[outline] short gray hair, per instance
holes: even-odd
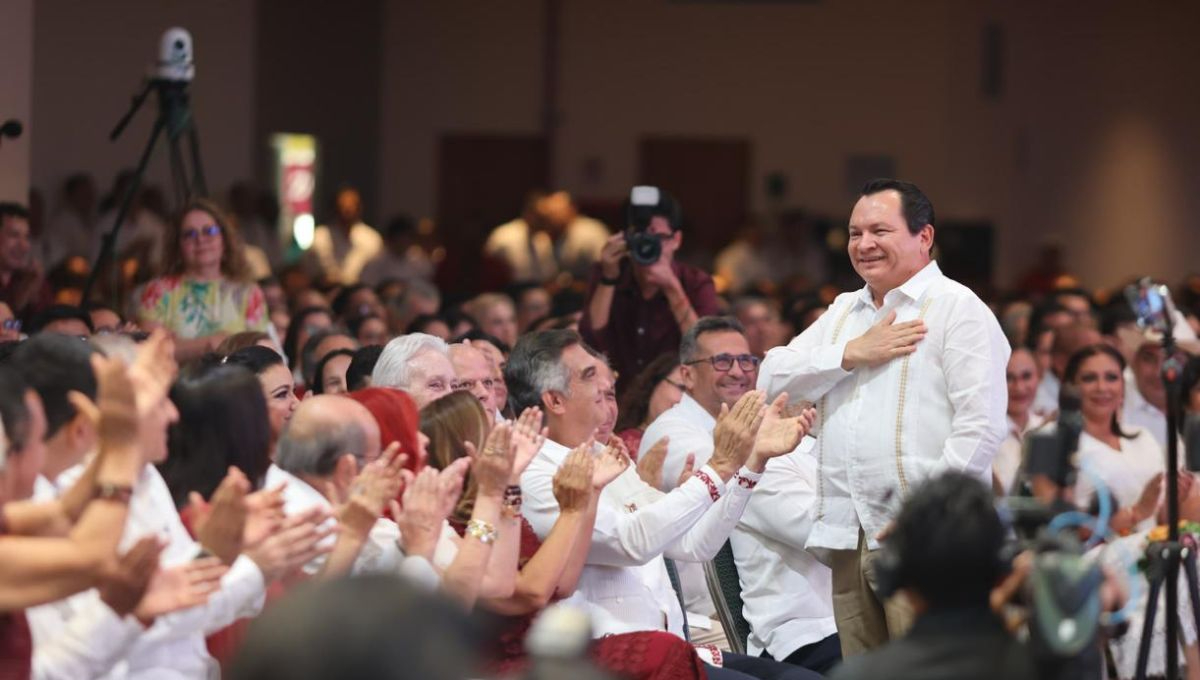
[[[701,318],[683,334],[679,351],[679,358],[681,365],[697,359],[699,337],[705,333],[720,332],[734,332],[745,335],[744,328],[736,318],[725,316],[707,316]]]
[[[516,414],[531,406],[540,405],[543,393],[551,391],[568,392],[571,377],[569,368],[562,362],[562,354],[565,349],[577,343],[594,356],[599,356],[596,351],[588,346],[577,332],[569,329],[557,329],[531,333],[521,336],[509,357],[504,373],[504,379],[509,391],[509,402]]]
[[[292,474],[328,477],[333,473],[339,459],[347,453],[354,455],[360,466],[364,463],[367,445],[367,434],[355,419],[338,420],[320,419],[320,423],[290,423],[283,431],[277,444],[275,462],[279,467]]]
[[[421,352],[431,350],[448,357],[449,347],[445,341],[433,335],[417,332],[396,337],[385,346],[373,370],[371,377],[371,386],[409,389],[411,377],[410,372],[412,359]]]

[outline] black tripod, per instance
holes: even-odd
[[[1177,419],[1180,407],[1180,383],[1182,363],[1177,353],[1170,324],[1165,327],[1162,343],[1165,359],[1161,370],[1167,397],[1167,469],[1166,474],[1168,539],[1164,542],[1151,543],[1146,550],[1149,595],[1137,661],[1135,678],[1145,680],[1159,593],[1165,583],[1166,677],[1170,680],[1178,679],[1178,578],[1180,565],[1185,567],[1192,610],[1197,630],[1200,631],[1200,587],[1198,587],[1195,545],[1181,543],[1179,533],[1178,458]]]
[[[101,250],[93,266],[83,290],[82,299],[88,300],[99,273],[106,264],[114,264],[114,296],[119,296],[120,282],[120,270],[115,265],[115,250],[120,231],[134,199],[142,185],[145,171],[158,138],[165,132],[168,145],[174,197],[178,206],[194,197],[208,195],[203,173],[195,124],[189,106],[188,81],[155,78],[148,81],[142,91],[135,96],[130,109],[118,122],[110,134],[110,141],[118,138],[152,91],[157,92],[159,111],[147,143],[141,155],[132,180],[127,187],[112,227],[103,237]],[[187,159],[181,144],[181,139],[187,136]]]

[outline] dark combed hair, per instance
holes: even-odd
[[[723,332],[734,332],[745,335],[744,327],[736,318],[729,316],[707,316],[701,318],[684,333],[681,340],[678,356],[680,362],[686,363],[695,359],[698,348],[699,338],[706,333]]]
[[[977,479],[958,472],[948,472],[921,483],[903,504],[887,542],[896,559],[896,586],[913,589],[933,607],[956,606],[987,606],[990,593],[1003,574],[1000,553],[1006,537],[1006,530],[995,508],[993,492]]]
[[[48,325],[56,321],[69,320],[77,320],[85,324],[89,333],[95,330],[89,313],[80,307],[68,305],[55,304],[48,307],[34,316],[29,329],[29,335],[37,335]]]
[[[504,371],[504,379],[509,391],[509,405],[514,413],[519,413],[528,407],[540,405],[543,391],[552,383],[559,383],[559,387],[564,389],[561,363],[563,351],[570,346],[584,343],[578,332],[566,328],[528,333],[519,339],[510,356]]]
[[[619,416],[614,431],[619,432],[641,426],[647,415],[651,397],[656,388],[679,364],[678,353],[669,352],[660,355],[648,364],[634,379],[622,396],[619,406]]]
[[[345,349],[339,349],[328,353],[316,364],[314,371],[314,378],[313,382],[309,387],[314,394],[325,394],[324,379],[323,374],[326,366],[334,357],[345,356],[351,357],[351,362],[355,354],[355,350]]]
[[[10,202],[0,202],[0,220],[7,217],[14,218],[12,217],[28,220],[30,216],[29,210],[24,206],[18,203]]]
[[[252,345],[235,351],[224,358],[223,363],[228,365],[244,367],[256,375],[260,375],[270,367],[276,365],[284,365],[283,357],[279,353],[272,349],[258,345]]]
[[[1102,354],[1111,358],[1119,365],[1119,372],[1123,375],[1127,364],[1119,351],[1107,344],[1100,343],[1082,347],[1071,355],[1064,370],[1063,381],[1064,385],[1074,384],[1084,361],[1089,358]],[[1119,437],[1130,439],[1134,437],[1126,432],[1120,426],[1117,413],[1113,413],[1110,428],[1111,432]]]
[[[178,508],[187,506],[189,493],[194,491],[209,499],[225,477],[230,466],[236,466],[245,474],[255,489],[261,488],[270,460],[270,431],[266,403],[259,380],[247,369],[240,366],[218,365],[199,369],[177,381],[170,391],[170,398],[179,411],[179,420],[168,429],[168,456],[159,469]]]
[[[21,451],[27,443],[30,423],[30,413],[25,401],[26,394],[30,387],[21,374],[10,366],[0,367],[0,419],[3,423],[5,435],[8,441],[10,455]]]
[[[20,345],[16,350],[9,365],[21,374],[25,382],[37,392],[41,398],[47,421],[46,437],[52,437],[77,414],[76,408],[69,401],[68,394],[74,390],[94,401],[97,397],[97,383],[91,363],[91,355],[96,351],[89,343],[81,342],[79,338],[55,333],[44,333],[31,338]]]
[[[342,319],[352,316],[358,316],[357,313],[351,314],[352,310],[348,309],[352,296],[362,290],[373,290],[370,286],[360,283],[344,286],[333,299],[331,306],[336,318]]]
[[[373,371],[384,348],[379,345],[369,345],[361,348],[355,352],[346,373],[347,390],[352,392],[369,386],[369,382]]]
[[[884,178],[869,180],[863,187],[861,192],[861,196],[870,196],[883,191],[893,190],[899,193],[901,200],[901,209],[909,231],[914,235],[919,233],[926,224],[936,227],[934,208],[930,200],[915,184],[900,180]]]

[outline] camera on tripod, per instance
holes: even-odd
[[[655,217],[664,218],[670,226],[672,233],[678,230],[682,216],[678,202],[668,194],[657,187],[651,186],[634,186],[631,191],[629,199],[625,207],[626,221],[625,238],[631,260],[636,264],[642,266],[651,266],[662,257],[662,241],[669,238],[670,234],[656,234],[648,231]]]

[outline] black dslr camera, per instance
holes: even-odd
[[[629,251],[630,258],[636,265],[647,266],[654,264],[661,258],[663,236],[649,233],[648,229],[654,217],[665,217],[673,231],[678,230],[681,219],[680,205],[669,195],[655,186],[634,186],[631,191],[629,199],[625,206],[626,220],[625,238]]]

